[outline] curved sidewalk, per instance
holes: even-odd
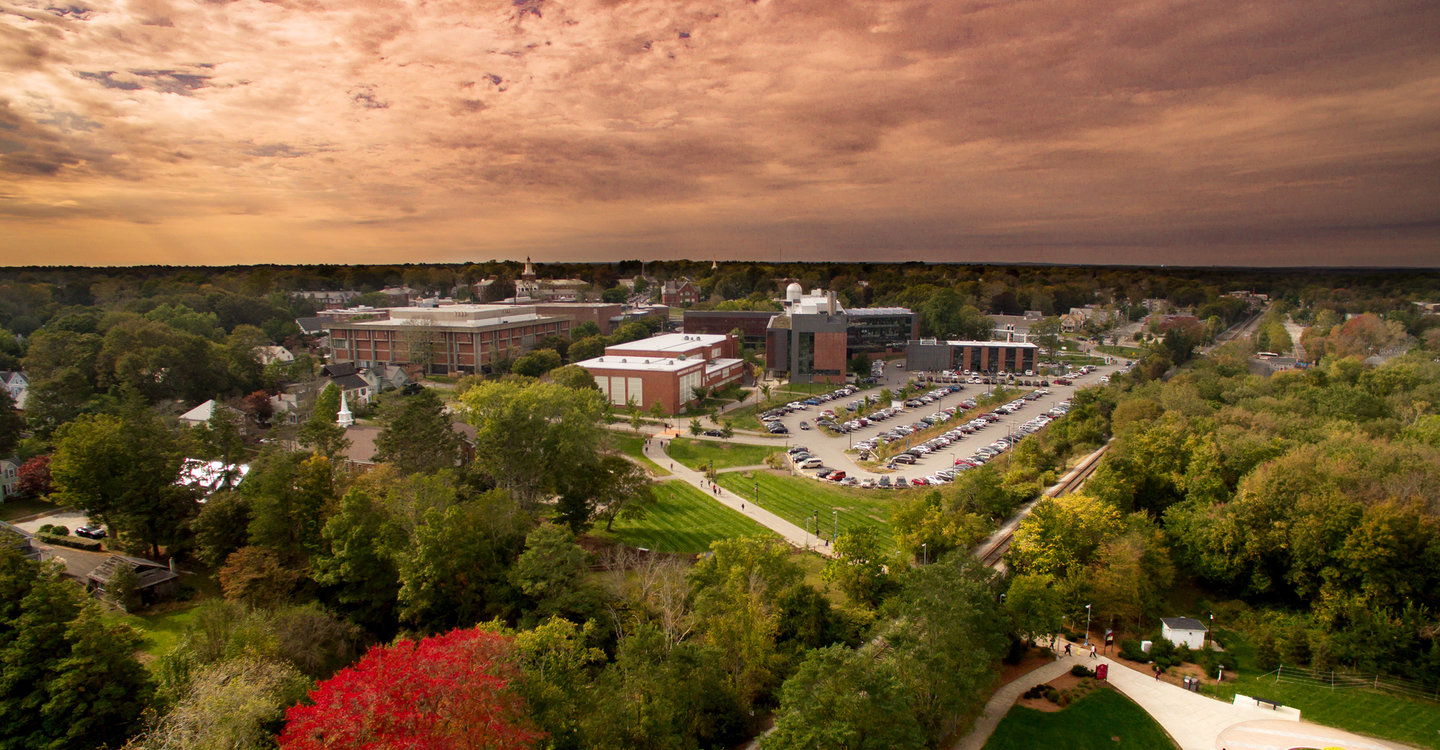
[[[778,534],[790,544],[798,548],[812,550],[827,556],[833,556],[832,550],[802,528],[757,505],[753,502],[737,495],[722,487],[716,492],[711,488],[718,485],[712,485],[701,472],[691,469],[670,457],[663,447],[669,441],[653,436],[642,448],[643,454],[671,472],[674,478],[687,482],[716,501],[748,517]]]

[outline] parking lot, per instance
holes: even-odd
[[[1123,361],[1072,376],[1073,385],[1062,385],[1053,380],[1030,398],[1009,402],[1013,408],[991,408],[982,420],[973,400],[993,389],[995,385],[935,383],[920,399],[888,411],[893,413],[834,437],[814,427],[826,410],[841,414],[848,404],[877,396],[884,387],[896,394],[914,375],[897,366],[886,367],[882,383],[813,404],[792,403],[803,407],[777,418],[789,433],[777,436],[786,440],[786,448],[804,447],[794,471],[812,477],[827,470],[844,473],[840,478],[832,473],[826,480],[865,487],[900,486],[949,482],[955,473],[1003,455],[1016,442],[1064,414],[1074,390],[1099,383],[1123,367]],[[872,471],[856,465],[860,447],[881,445],[881,434],[889,434],[891,444],[899,442],[910,457]],[[917,440],[912,436],[928,426],[926,419],[945,426],[940,439]],[[886,406],[877,403],[861,413]],[[1034,382],[1043,378],[1016,378]],[[1018,386],[1024,392],[1034,388]],[[841,423],[853,420],[836,418]]]

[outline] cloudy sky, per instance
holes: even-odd
[[[465,261],[531,255],[548,261],[635,258],[988,261],[1213,265],[1440,265],[1440,4],[1432,0],[1000,0],[0,0],[0,264],[64,264]]]

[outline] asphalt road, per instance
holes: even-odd
[[[790,431],[789,435],[771,439],[747,439],[742,442],[784,445],[802,445],[823,461],[826,467],[844,470],[849,476],[878,479],[883,474],[863,470],[855,464],[855,454],[847,452],[852,445],[903,424],[913,424],[925,416],[970,398],[977,398],[987,392],[985,385],[964,385],[961,391],[918,408],[906,408],[900,414],[845,435],[830,437],[817,429],[801,430],[798,423],[805,421],[812,425],[822,409],[842,409],[849,402],[887,387],[896,393],[913,374],[887,365],[885,382],[851,396],[830,401],[784,416],[781,420]],[[1051,385],[1049,395],[1030,402],[1012,415],[1000,415],[1000,420],[939,451],[920,458],[914,465],[887,475],[908,479],[926,476],[953,465],[955,459],[968,457],[981,447],[991,444],[1014,428],[1043,413],[1072,396],[1075,390],[1097,384],[1100,379],[1121,369],[1122,359],[1116,365],[1102,366],[1069,386]],[[946,424],[956,426],[968,422],[970,418],[957,414],[956,419]],[[809,475],[814,471],[800,472]]]

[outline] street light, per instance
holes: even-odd
[[[1085,632],[1085,645],[1089,646],[1088,635],[1090,622],[1091,610],[1091,604],[1087,604],[1085,607],[1087,611],[1086,627]]]
[[[833,510],[834,520],[834,531],[832,539],[838,539],[838,509]]]
[[[923,559],[924,560],[923,564],[928,566],[928,543],[922,543]]]

